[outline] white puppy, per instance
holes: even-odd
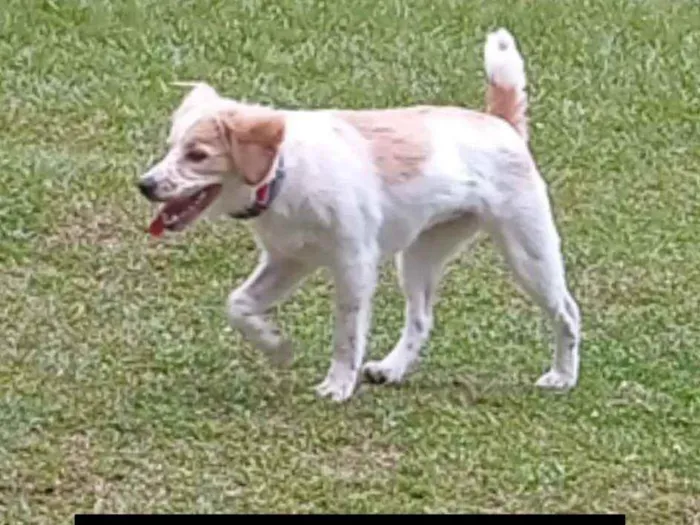
[[[452,107],[413,107],[392,109],[291,111],[259,106],[226,99],[206,84],[196,84],[173,116],[168,154],[142,177],[138,185],[148,199],[164,203],[150,227],[152,235],[181,230],[200,216],[214,217],[225,214],[247,219],[263,254],[252,276],[230,294],[227,307],[231,324],[277,361],[291,359],[291,347],[269,316],[269,310],[321,265],[330,268],[336,289],[334,345],[330,370],[316,391],[339,402],[352,396],[361,371],[378,268],[383,259],[395,255],[406,302],[405,327],[396,347],[382,360],[365,363],[364,375],[377,382],[401,382],[416,363],[431,329],[436,289],[447,260],[481,230],[491,235],[504,254],[518,281],[552,321],[556,337],[553,365],[536,383],[542,387],[565,389],[575,386],[578,377],[580,324],[579,310],[567,287],[558,234],[551,213],[547,189],[528,148],[524,65],[512,35],[503,28],[489,35],[485,47],[488,111],[484,113]]]

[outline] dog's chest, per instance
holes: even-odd
[[[261,221],[256,223],[253,230],[259,241],[266,250],[270,252],[286,258],[303,259],[309,260],[316,257],[319,252],[319,247],[321,244],[319,240],[320,234],[313,229],[305,229],[290,227],[290,224],[279,221]]]

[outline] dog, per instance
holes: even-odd
[[[295,290],[318,267],[329,268],[335,287],[335,322],[332,360],[326,378],[315,388],[318,395],[340,402],[351,398],[361,377],[377,383],[401,383],[415,367],[432,327],[436,290],[447,261],[484,231],[502,252],[519,285],[539,305],[552,324],[556,336],[552,367],[535,382],[538,387],[567,390],[575,386],[579,373],[580,312],[567,286],[559,239],[546,186],[529,149],[525,64],[510,31],[502,28],[487,35],[483,54],[488,82],[485,112],[445,106],[423,106],[360,110],[339,109],[287,110],[228,99],[205,83],[194,83],[172,117],[167,153],[138,180],[138,188],[149,201],[162,203],[149,229],[152,235],[182,230],[199,218],[227,216],[248,221],[261,253],[256,270],[227,297],[227,312],[231,325],[272,359],[287,364],[292,358],[292,346],[275,324],[269,310]],[[382,360],[363,362],[379,265],[394,255],[406,303],[405,324],[398,343]]]

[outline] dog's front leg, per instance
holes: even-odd
[[[347,260],[333,269],[336,292],[334,342],[333,356],[330,368],[324,381],[315,388],[320,397],[328,397],[338,402],[348,399],[354,391],[365,352],[367,335],[371,317],[371,303],[377,280],[377,259],[364,253],[359,257]]]
[[[274,305],[296,289],[306,275],[307,277],[314,268],[297,260],[279,259],[272,258],[267,254],[263,254],[260,262],[249,278],[238,288],[230,293],[227,304],[228,316],[232,327],[239,329],[244,337],[261,349],[272,361],[281,364],[289,363],[293,356],[292,344],[283,337],[280,330],[275,324],[269,311]]]

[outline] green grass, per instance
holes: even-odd
[[[563,0],[480,2],[473,0],[180,0],[3,0],[0,23],[0,523],[65,523],[79,511],[150,512],[622,512],[639,524],[699,523],[700,513],[700,337],[698,326],[700,211],[700,4],[693,0]],[[246,228],[232,221],[199,224],[184,234],[154,243],[143,232],[151,211],[132,186],[138,174],[162,151],[168,118],[183,93],[168,81],[206,79],[227,95],[290,107],[381,107],[425,102],[483,106],[482,46],[486,32],[502,24],[513,30],[526,57],[530,85],[533,149],[551,190],[572,289],[581,304],[584,322],[581,382],[567,396],[542,393],[531,386],[549,362],[549,334],[538,311],[518,292],[488,241],[453,262],[444,283],[433,336],[420,370],[402,388],[362,387],[352,402],[339,406],[314,398],[312,387],[324,376],[330,357],[332,287],[322,272],[280,309],[282,323],[301,349],[290,372],[268,370],[262,357],[227,328],[223,307],[227,293],[253,268],[257,252]],[[369,356],[383,355],[397,339],[404,309],[392,268],[386,267],[376,301]]]

